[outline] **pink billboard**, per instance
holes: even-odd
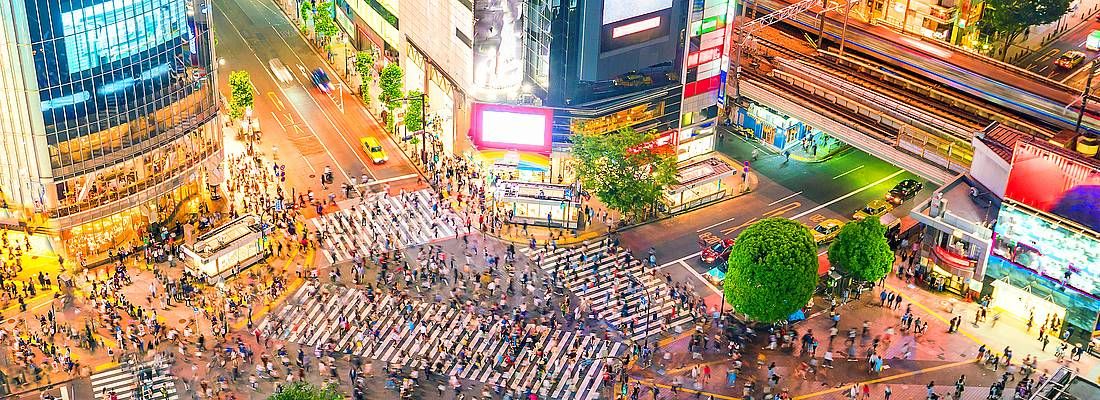
[[[515,150],[548,154],[552,151],[552,136],[553,110],[548,108],[527,106],[519,106],[500,104],[474,103],[472,107],[470,135],[475,145],[480,149],[492,149]]]

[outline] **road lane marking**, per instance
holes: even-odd
[[[709,225],[700,229],[696,230],[697,233],[702,232],[714,227],[731,221],[735,219],[737,217],[732,217],[727,219],[711,225]]]
[[[866,381],[853,383],[854,385],[861,386],[865,384],[869,385],[891,381],[898,379],[912,376],[965,365],[976,362],[975,358],[941,365],[904,373],[882,377]],[[839,387],[832,388],[793,397],[794,400],[801,400],[838,392],[849,390],[852,385],[846,384]]]
[[[905,172],[905,170],[900,169],[894,173],[853,191],[848,193],[833,200],[806,211],[790,218],[791,219],[797,219],[810,214],[859,193],[884,182]]]
[[[681,265],[687,270],[694,276],[700,280],[715,293],[720,295],[723,293],[717,289],[709,280],[704,277],[697,271],[691,266],[682,259],[677,262]]]
[[[794,197],[804,192],[800,191],[795,193],[781,199],[774,201],[773,202],[768,204],[768,206],[773,206],[776,204]]]
[[[661,265],[655,268],[659,270],[677,263],[678,263],[690,258],[696,257],[701,255],[701,251],[697,251],[697,252],[687,255],[678,259]]]
[[[801,202],[793,202],[778,208],[769,211],[763,214],[764,217],[777,217],[782,215],[789,211],[791,211],[801,207]]]
[[[860,165],[860,166],[836,176],[835,176],[831,179],[835,180],[839,178],[859,170],[865,167],[865,165]]]

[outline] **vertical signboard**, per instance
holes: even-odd
[[[478,95],[496,94],[506,90],[511,93],[521,86],[524,76],[524,44],[526,40],[526,32],[524,22],[525,5],[523,0],[475,0],[473,14],[474,23],[473,36],[473,86]]]

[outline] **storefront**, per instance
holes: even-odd
[[[551,162],[548,157],[540,154],[527,152],[498,150],[485,150],[475,153],[468,154],[469,159],[477,164],[487,168],[491,173],[502,181],[544,182],[549,183],[551,175]]]
[[[717,157],[710,157],[677,166],[677,182],[669,188],[665,196],[666,205],[669,213],[675,213],[694,208],[719,200],[729,194],[727,186],[723,184],[723,179],[735,175],[737,170]]]
[[[715,147],[716,131],[714,123],[711,123],[704,127],[690,127],[679,130],[677,143],[677,162],[682,162],[698,156],[704,155],[713,152]]]
[[[427,95],[427,130],[433,134],[440,144],[445,155],[454,155],[457,126],[455,116],[460,108],[456,106],[456,97],[460,104],[465,100],[451,79],[421,51],[416,46],[411,40],[406,40],[406,45],[402,56],[404,60],[402,64],[405,72],[405,91],[417,90]]]
[[[1033,314],[1037,325],[1046,314],[1063,316],[1064,326],[1060,324],[1056,328],[1070,330],[1073,343],[1085,343],[1099,327],[1096,319],[1100,311],[1100,239],[1089,233],[1073,229],[1072,224],[1051,215],[1034,212],[1020,205],[1009,204],[1002,208],[996,231],[993,252],[986,275],[986,282],[1000,286],[989,293],[995,302],[1019,318],[1026,319]],[[1006,288],[1006,284],[1025,291],[1030,296],[1023,296],[1016,290]]]
[[[495,184],[494,198],[497,210],[504,213],[509,223],[572,229],[583,229],[581,222],[581,197],[575,186],[543,183],[516,181],[500,181]]]
[[[749,104],[747,108],[738,109],[738,125],[751,129],[757,139],[778,149],[783,149],[800,141],[808,136],[817,137],[824,137],[825,133],[798,120],[773,109],[748,100]]]

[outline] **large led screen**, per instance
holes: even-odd
[[[1053,222],[1016,207],[1003,207],[998,216],[993,253],[1020,266],[1050,277],[1089,294],[1100,297],[1100,242],[1095,237],[1067,228],[1061,224]]]
[[[73,74],[125,59],[156,47],[182,35],[186,32],[186,19],[185,2],[178,0],[113,0],[62,13],[61,20],[69,73]]]
[[[472,108],[471,125],[471,135],[475,144],[480,148],[484,148],[529,151],[543,153],[549,153],[552,145],[552,138],[551,134],[553,115],[553,110],[539,107],[514,106],[498,104],[475,103]]]
[[[1005,197],[1043,211],[1055,214],[1085,226],[1094,231],[1100,232],[1100,170],[1095,163],[1089,163],[1076,157],[1064,155],[1042,142],[1021,142],[1017,143],[1013,155],[1013,160],[1005,192]]]
[[[503,91],[514,92],[522,84],[524,76],[524,55],[526,35],[524,15],[525,3],[521,0],[474,0],[473,54],[472,77],[473,86],[482,93],[498,93]]]
[[[611,24],[620,21],[666,9],[672,7],[672,0],[604,0],[603,5],[604,7],[602,21],[603,25]]]

